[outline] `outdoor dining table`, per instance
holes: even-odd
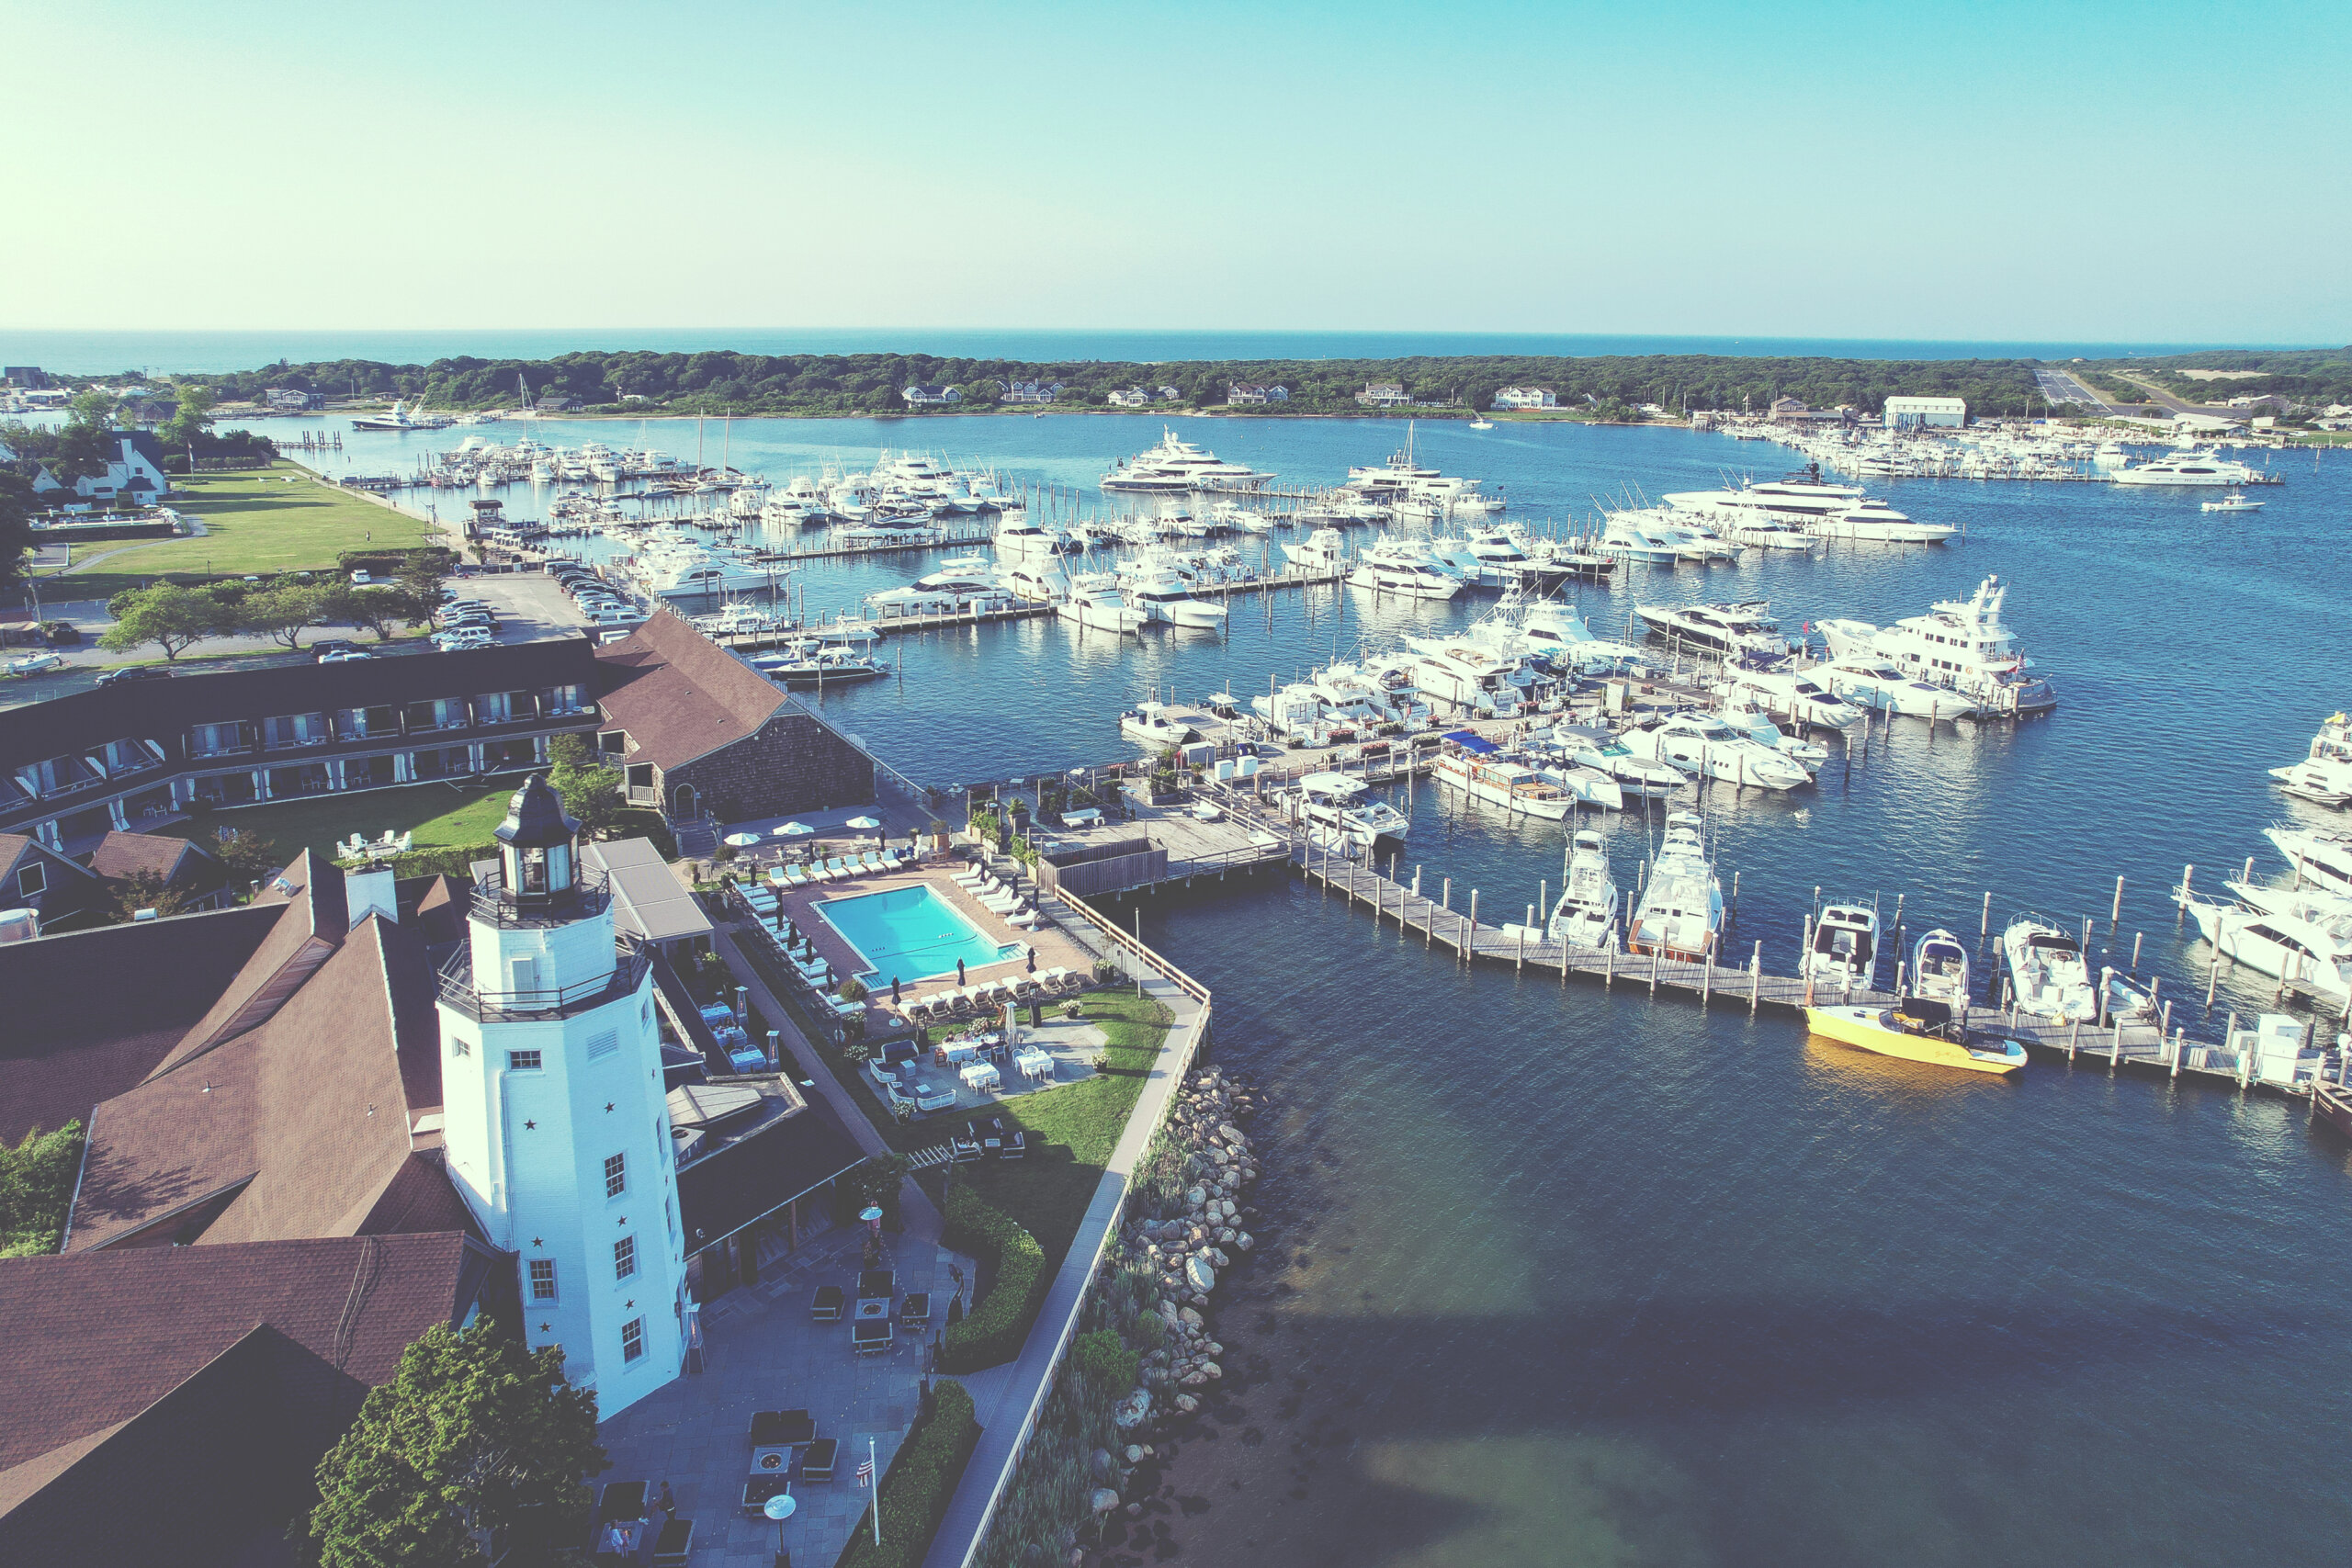
[[[967,1086],[976,1091],[995,1089],[1001,1086],[1001,1077],[996,1066],[987,1062],[974,1061],[961,1070],[960,1077]]]
[[[1029,1077],[1051,1077],[1056,1069],[1055,1059],[1050,1053],[1034,1048],[1022,1050],[1014,1058],[1014,1064],[1018,1070]]]
[[[970,1062],[978,1056],[979,1049],[978,1043],[969,1040],[942,1043],[935,1053],[938,1058],[951,1065]]]

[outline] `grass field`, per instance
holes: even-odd
[[[296,465],[281,461],[266,470],[196,475],[177,481],[187,497],[171,502],[175,509],[203,520],[206,535],[149,543],[96,542],[74,547],[72,565],[42,577],[45,596],[101,599],[165,574],[269,575],[283,571],[333,570],[341,552],[372,546],[402,548],[436,541],[440,536],[427,524],[316,481]]]
[[[493,785],[428,784],[354,794],[330,795],[220,811],[205,822],[185,821],[165,830],[187,837],[208,834],[220,827],[256,832],[277,846],[283,859],[289,861],[304,847],[327,852],[356,832],[372,840],[387,831],[413,833],[413,849],[456,847],[489,842],[516,786],[514,781]]]

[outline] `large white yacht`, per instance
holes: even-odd
[[[1319,574],[1336,571],[1346,562],[1345,538],[1335,526],[1317,527],[1304,540],[1285,541],[1282,547],[1290,564],[1302,572]]]
[[[1488,515],[1504,509],[1503,498],[1484,493],[1479,480],[1449,477],[1419,463],[1413,454],[1414,426],[1408,421],[1408,446],[1381,465],[1352,467],[1343,488],[1368,500],[1385,504],[1399,514],[1431,521],[1451,516],[1465,518]]]
[[[2177,889],[2176,899],[2196,922],[2203,938],[2223,956],[2338,1002],[2352,1000],[2352,902],[2343,897],[2269,888],[2233,881],[2228,886],[2239,897],[2233,902],[2208,899]]]
[[[1227,606],[1193,598],[1189,584],[1170,570],[1154,568],[1130,575],[1123,573],[1124,595],[1129,603],[1151,620],[1185,627],[1221,629],[1227,620]]]
[[[1821,537],[1861,542],[1940,544],[1956,536],[1959,531],[1955,525],[1918,522],[1881,501],[1867,500],[1858,504],[1811,523],[1811,531]]]
[[[1461,578],[1445,569],[1423,539],[1390,537],[1379,541],[1364,553],[1360,563],[1348,578],[1351,585],[1407,597],[1444,600],[1455,597],[1465,586]]]
[[[1132,632],[1148,621],[1147,613],[1128,603],[1124,592],[1108,573],[1086,573],[1074,580],[1068,596],[1057,607],[1057,615],[1088,629],[1106,630],[1123,634]]]
[[[1060,527],[1034,521],[1024,508],[1015,506],[1001,512],[994,542],[1001,556],[1014,558],[1080,553],[1082,547]]]
[[[2281,824],[2265,829],[2265,834],[2296,870],[2298,887],[2306,883],[2334,894],[2352,895],[2352,834],[2321,831]]]
[[[1804,526],[1862,503],[1867,492],[1860,487],[1822,480],[1817,465],[1781,479],[1749,482],[1734,489],[1667,493],[1663,499],[1668,509],[1736,522],[1757,518],[1776,519]]]
[[[1862,722],[1863,709],[1844,699],[1826,684],[1820,670],[1760,671],[1736,671],[1719,685],[1718,692],[1729,700],[1750,700],[1775,717],[1792,724],[1844,730]]]
[[[2339,807],[2352,801],[2352,720],[2341,710],[2326,719],[2311,742],[2308,757],[2297,762],[2269,770],[2270,776],[2280,784],[2289,794],[2324,805]]]
[[[1936,719],[1973,717],[1981,710],[1976,698],[1909,674],[1888,660],[1863,652],[1817,667],[1809,673],[1853,708]]]
[[[1679,810],[1668,815],[1662,841],[1629,926],[1628,947],[1634,952],[1698,963],[1714,953],[1725,912],[1721,886],[1704,848],[1702,821],[1696,813]]]
[[[1605,728],[1585,726],[1555,726],[1553,742],[1575,762],[1604,773],[1619,784],[1622,794],[1646,800],[1665,798],[1690,782],[1686,772],[1652,755],[1639,755],[1624,745],[1622,739]]]
[[[1996,576],[1987,576],[1969,600],[1937,602],[1926,615],[1905,617],[1889,628],[1849,618],[1819,622],[1833,659],[1841,662],[1852,659],[1885,660],[1914,679],[1951,688],[1976,700],[1982,713],[2008,717],[2046,711],[2057,705],[2051,684],[2030,672],[2030,662],[2000,617],[2007,587]]]
[[[2257,481],[2260,477],[2250,466],[2204,451],[2175,452],[2139,465],[2113,468],[2108,476],[2115,484],[2132,486],[2232,487]]]
[[[1629,729],[1622,738],[1629,751],[1672,764],[1695,776],[1775,790],[1793,789],[1812,782],[1813,775],[1799,761],[1775,748],[1763,745],[1712,715],[1679,714]]]
[[[1601,537],[1593,547],[1596,552],[1636,564],[1670,567],[1681,558],[1681,531],[1657,508],[1617,512],[1608,516]]]
[[[1758,655],[1780,659],[1790,653],[1790,641],[1770,612],[1769,601],[1682,605],[1638,605],[1635,613],[1652,632],[1667,640],[1735,655]]]
[[[1273,479],[1272,473],[1257,472],[1242,465],[1223,461],[1196,445],[1176,436],[1171,430],[1164,430],[1161,445],[1122,463],[1100,481],[1104,492],[1134,494],[1184,494],[1199,491],[1255,491]]]

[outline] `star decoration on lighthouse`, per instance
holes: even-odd
[[[633,1308],[634,1304],[633,1299],[625,1300],[625,1310]]]
[[[539,1331],[544,1333],[551,1331],[551,1325],[546,1322],[542,1322],[539,1325]]]
[[[531,1244],[535,1248],[543,1247],[544,1245],[542,1238],[537,1237],[534,1237]]]
[[[536,1130],[536,1120],[527,1120],[525,1123],[526,1130]]]
[[[616,1102],[607,1102],[605,1109],[608,1113],[613,1112],[616,1109]]]

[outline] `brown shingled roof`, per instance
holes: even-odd
[[[785,692],[695,629],[674,612],[663,608],[624,640],[594,650],[607,678],[621,682],[602,698],[605,727],[625,729],[631,745],[623,761],[651,762],[666,770],[676,768],[754,733],[790,701]]]
[[[201,1245],[355,1234],[366,1227],[395,1181],[414,1179],[403,1170],[412,1150],[409,1080],[426,1087],[438,1105],[437,1031],[421,951],[397,925],[372,915],[260,1025],[201,1055],[159,1069],[145,1083],[97,1107],[90,1122],[88,1153],[66,1240],[74,1253],[170,1235],[139,1234],[194,1224]]]
[[[191,840],[181,837],[112,830],[103,839],[87,863],[91,871],[107,879],[127,879],[147,872],[169,885],[176,880],[194,889],[208,892],[226,883],[226,872],[217,860]]]
[[[105,1450],[133,1433],[141,1418],[223,1359],[237,1362],[236,1388],[211,1390],[287,1424],[312,1459],[354,1415],[366,1389],[390,1379],[405,1347],[432,1325],[457,1323],[478,1292],[488,1256],[458,1233],[302,1240],[212,1247],[138,1249],[0,1261],[0,1342],[10,1346],[9,1376],[0,1379],[0,1513],[15,1551],[25,1546],[13,1511],[78,1462],[97,1462]],[[277,1434],[221,1430],[216,1434],[229,1447],[260,1446]]]
[[[270,1015],[327,957],[344,939],[348,918],[343,873],[313,851],[307,850],[269,884],[269,895],[285,899],[277,924],[210,1008],[157,1069],[158,1073],[169,1070],[254,1027]]]

